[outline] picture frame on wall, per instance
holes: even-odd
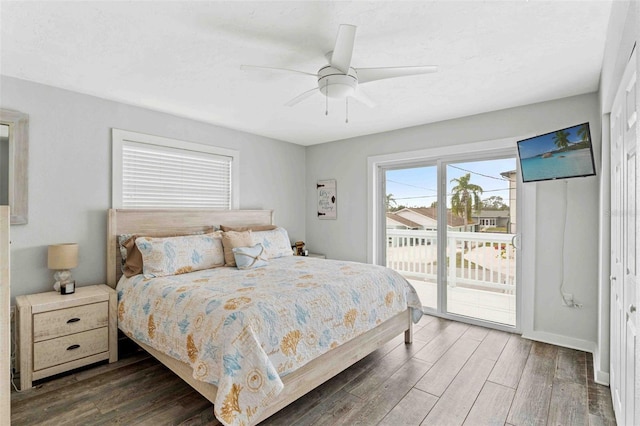
[[[317,214],[319,219],[324,220],[337,218],[337,194],[336,179],[331,179],[329,180],[319,180],[317,183],[317,189],[318,205]]]

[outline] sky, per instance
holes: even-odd
[[[432,203],[437,200],[437,171],[435,165],[416,168],[393,170],[386,171],[386,194],[392,194],[397,204],[409,207],[430,207]],[[451,179],[459,177],[471,172],[470,183],[478,185],[483,188],[483,194],[479,197],[483,200],[493,195],[502,197],[504,203],[508,205],[508,182],[499,173],[516,169],[516,157],[512,158],[496,160],[458,163],[452,163],[447,166],[447,191],[449,196],[455,183],[451,183]],[[450,195],[446,205],[450,206]]]
[[[518,142],[518,148],[521,158],[525,159],[539,155],[548,152],[556,150],[558,148],[553,141],[553,138],[556,132],[553,132]],[[577,131],[582,125],[578,125],[573,127],[565,129],[569,134],[568,139],[570,143],[580,142],[582,138],[577,135]]]

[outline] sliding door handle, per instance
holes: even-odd
[[[519,245],[515,243],[519,242],[519,239],[520,235],[518,234],[514,234],[511,239],[511,245],[516,249],[520,249]]]

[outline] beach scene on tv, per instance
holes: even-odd
[[[589,127],[588,123],[578,125],[518,142],[518,146],[523,182],[585,176],[589,176],[595,174]]]

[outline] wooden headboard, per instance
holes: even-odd
[[[114,288],[122,274],[120,251],[118,245],[118,236],[122,234],[139,234],[151,236],[169,233],[193,233],[209,229],[213,226],[218,227],[222,225],[237,226],[273,224],[273,210],[212,210],[208,209],[152,210],[124,209],[109,209],[108,215],[107,256],[107,284]]]

